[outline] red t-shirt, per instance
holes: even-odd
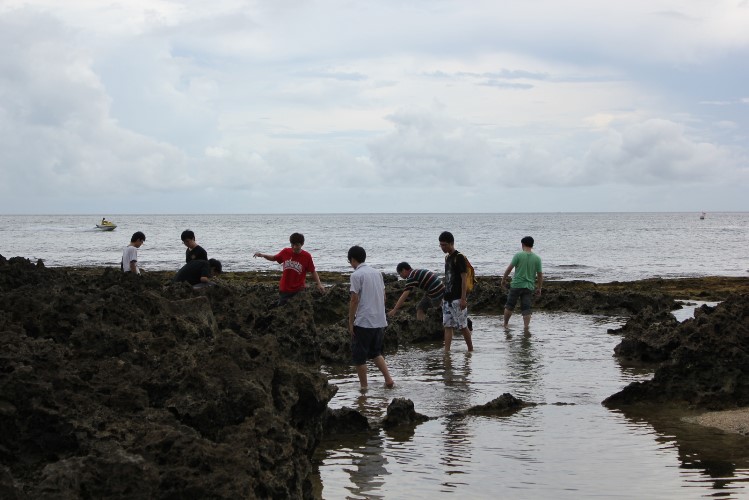
[[[306,284],[306,273],[315,271],[313,260],[311,254],[305,250],[301,250],[300,254],[295,254],[291,248],[283,248],[273,259],[282,265],[282,276],[280,282],[279,288],[281,292],[296,292],[305,288]]]

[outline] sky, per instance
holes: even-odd
[[[280,213],[748,211],[749,202],[749,0],[632,0],[620,3],[596,0],[380,0],[373,2],[346,0],[126,0],[0,0],[0,214]]]

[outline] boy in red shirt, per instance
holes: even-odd
[[[312,257],[310,253],[302,249],[304,242],[304,236],[299,233],[293,233],[289,239],[291,247],[282,249],[281,251],[274,255],[257,252],[252,256],[256,258],[261,257],[270,261],[274,261],[282,265],[282,274],[279,286],[279,300],[277,305],[283,305],[295,295],[306,288],[306,273],[311,272],[318,289],[321,293],[325,293],[325,290],[316,271]]]

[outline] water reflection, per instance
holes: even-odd
[[[440,463],[444,468],[444,474],[448,477],[441,483],[443,491],[455,489],[458,485],[466,483],[459,480],[459,476],[466,473],[465,465],[471,462],[473,448],[471,441],[472,435],[463,418],[449,417],[445,419],[444,428],[441,436],[443,445],[440,456]],[[471,363],[472,353],[468,352],[461,353],[444,353],[443,358],[443,365],[442,376],[444,388],[446,407],[457,410],[466,408],[469,404],[470,398],[469,382],[471,373]],[[457,357],[459,366],[455,367],[456,361]]]
[[[370,438],[362,448],[353,456],[352,461],[353,468],[344,468],[349,473],[353,486],[346,488],[353,494],[365,497],[372,498],[372,493],[378,490],[384,483],[384,476],[389,475],[386,467],[388,460],[384,453],[384,439],[379,433]]]
[[[541,375],[540,368],[542,362],[541,353],[535,346],[530,332],[525,332],[518,338],[513,338],[511,334],[506,334],[508,349],[508,356],[507,358],[508,370],[512,375],[513,379],[521,382],[522,389],[518,390],[516,396],[522,399],[528,399],[533,394],[538,393],[543,379]]]
[[[657,441],[663,444],[667,448],[676,450],[679,461],[679,466],[689,484],[695,486],[707,487],[723,492],[712,494],[724,498],[742,498],[746,495],[745,483],[749,483],[749,437],[740,436],[715,429],[685,422],[682,417],[686,416],[684,409],[645,405],[636,405],[611,411],[622,413],[633,425],[652,427]]]
[[[371,388],[365,397],[358,394],[354,370],[340,367],[327,372],[340,389],[330,407],[354,406],[374,422],[383,418],[390,400],[399,396],[413,400],[416,411],[435,418],[405,432],[378,432],[355,445],[340,441],[321,446],[317,456],[324,498],[358,497],[421,498],[451,494],[471,498],[598,498],[602,497],[683,499],[710,495],[731,498],[746,496],[749,473],[747,437],[729,436],[680,422],[674,415],[658,419],[649,408],[646,413],[647,419],[628,410],[626,414],[606,409],[600,402],[629,383],[649,377],[651,372],[620,367],[611,354],[619,338],[606,332],[621,325],[621,319],[540,312],[533,315],[532,336],[524,335],[521,329],[505,334],[499,316],[474,317],[474,353],[455,348],[446,358],[440,342],[404,348],[388,357],[388,364],[398,381],[395,389]],[[539,405],[508,416],[455,418],[451,414],[492,400],[506,392]]]

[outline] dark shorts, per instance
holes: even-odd
[[[534,291],[527,288],[511,288],[509,291],[505,308],[510,310],[514,309],[519,298],[521,302],[521,311],[523,315],[531,314],[531,307]]]
[[[384,336],[384,328],[369,328],[354,326],[354,334],[351,341],[352,361],[354,365],[361,365],[366,363],[367,359],[372,359],[382,355]]]
[[[285,304],[291,299],[302,291],[301,289],[300,291],[290,292],[279,292],[279,299],[277,303],[277,306],[281,306]]]
[[[417,310],[421,310],[426,312],[429,308],[441,307],[442,301],[442,296],[431,298],[425,294],[421,300],[416,307]]]

